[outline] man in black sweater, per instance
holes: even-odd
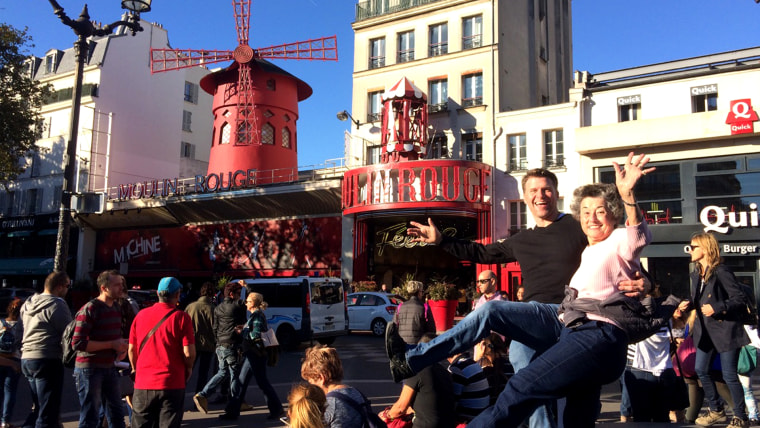
[[[217,347],[216,352],[219,362],[219,371],[210,379],[201,392],[194,395],[193,400],[198,410],[208,414],[208,396],[219,386],[224,382],[229,382],[238,371],[239,360],[238,356],[241,340],[238,329],[246,322],[246,309],[239,303],[242,287],[241,282],[231,282],[226,285],[224,291],[224,300],[214,309],[214,316],[213,329],[215,334]]]
[[[526,172],[522,180],[523,199],[536,224],[535,228],[522,230],[514,236],[486,245],[442,235],[430,218],[427,225],[412,221],[407,233],[417,242],[440,245],[442,249],[461,259],[483,264],[519,262],[521,268],[524,293],[523,301],[555,304],[552,313],[542,314],[546,316],[556,316],[556,310],[564,297],[564,289],[580,264],[581,254],[589,243],[578,221],[558,211],[558,180],[555,174],[545,169],[533,169]],[[536,351],[518,341],[512,341],[509,354],[511,362],[516,372],[525,367],[536,357]],[[530,418],[530,427],[551,427],[556,425],[550,406],[540,406]],[[621,282],[619,289],[631,295],[638,295],[646,285],[643,280]],[[497,332],[508,336],[510,332]]]

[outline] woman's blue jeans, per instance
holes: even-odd
[[[266,372],[267,360],[267,356],[258,356],[250,351],[245,353],[245,359],[239,372],[238,376],[233,379],[231,387],[231,399],[226,407],[225,412],[236,417],[240,414],[240,406],[244,401],[245,395],[252,376],[264,395],[265,401],[269,410],[270,416],[279,416],[283,411],[283,406],[273,387],[269,381]]]
[[[408,363],[416,372],[451,355],[470,349],[492,331],[506,335],[536,350],[539,356],[512,377],[496,403],[470,422],[469,427],[517,426],[539,406],[549,400],[567,397],[563,421],[565,427],[593,426],[598,410],[601,386],[618,379],[626,364],[627,336],[622,330],[608,323],[590,321],[576,328],[565,328],[557,318],[555,305],[530,302],[491,301],[475,310],[450,330],[430,342],[421,344],[406,353]]]
[[[730,392],[734,405],[733,412],[734,416],[747,420],[746,405],[744,399],[744,392],[738,377],[737,368],[740,348],[720,353],[713,349],[709,351],[705,351],[697,346],[695,360],[695,371],[702,384],[703,390],[710,409],[714,411],[718,411],[722,409],[721,403],[714,382],[710,377],[709,372],[712,361],[716,354],[720,356],[721,370],[725,382]]]
[[[16,391],[20,374],[10,367],[4,366],[0,368],[0,383],[2,383],[2,414],[0,418],[0,422],[9,423],[11,422],[12,415],[16,400]],[[20,362],[18,359],[14,361]]]

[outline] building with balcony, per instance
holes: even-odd
[[[199,80],[210,72],[201,66],[174,73],[151,75],[149,63],[149,48],[168,47],[168,33],[159,25],[142,21],[145,30],[133,36],[125,27],[118,27],[113,35],[90,38],[83,78],[83,90],[75,165],[75,188],[77,193],[102,192],[109,187],[123,183],[150,182],[160,177],[182,177],[205,172],[208,164],[208,149],[212,128],[210,96],[199,90]],[[41,286],[45,275],[52,269],[63,180],[63,159],[69,135],[73,85],[76,62],[73,48],[63,50],[51,49],[42,57],[31,57],[28,62],[30,75],[40,83],[52,85],[53,94],[42,106],[37,154],[26,159],[26,171],[0,193],[0,275],[8,285],[29,286],[35,278]],[[95,233],[91,227],[72,228],[69,271],[72,277],[88,273],[93,267],[92,257],[77,256],[80,247],[94,246]]]
[[[404,76],[427,94],[431,131],[434,141],[429,157],[483,161],[491,163],[494,156],[489,143],[494,135],[494,118],[497,113],[559,103],[567,101],[572,65],[570,0],[558,2],[519,0],[369,0],[356,4],[356,21],[352,24],[355,34],[352,116],[363,124],[351,136],[358,141],[349,148],[348,165],[372,163],[379,159],[379,138],[375,128],[380,126],[382,92]]]

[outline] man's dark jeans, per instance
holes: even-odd
[[[147,390],[135,389],[132,400],[133,400],[132,426],[137,428],[146,427],[179,428],[182,423],[184,408],[185,389]]]
[[[26,421],[24,426],[33,426],[37,428],[60,427],[60,414],[64,369],[62,362],[60,358],[52,359],[22,359],[22,372],[27,379],[30,386],[33,408]]]
[[[195,364],[198,368],[195,391],[193,392],[197,393],[203,390],[209,379],[209,372],[215,353],[214,351],[197,351]]]

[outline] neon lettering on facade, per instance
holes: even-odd
[[[452,160],[423,160],[371,166],[353,169],[345,173],[343,182],[342,199],[344,214],[382,209],[404,208],[416,203],[428,206],[471,207],[479,204],[481,209],[490,204],[490,183],[491,167],[479,162]]]
[[[412,248],[416,246],[425,247],[429,244],[422,242],[412,242],[413,237],[409,236],[406,232],[408,227],[407,223],[399,223],[376,232],[378,239],[376,246],[378,249],[378,256],[382,256],[386,247],[390,246],[394,248]],[[458,231],[453,227],[448,227],[441,231],[442,236],[454,237]]]
[[[700,221],[704,226],[704,232],[713,231],[724,234],[729,231],[729,226],[735,228],[758,227],[760,223],[758,219],[757,203],[749,203],[750,212],[742,211],[738,212],[732,211],[727,212],[722,208],[718,206],[712,205],[704,207],[700,213]],[[728,226],[724,225],[728,222]]]

